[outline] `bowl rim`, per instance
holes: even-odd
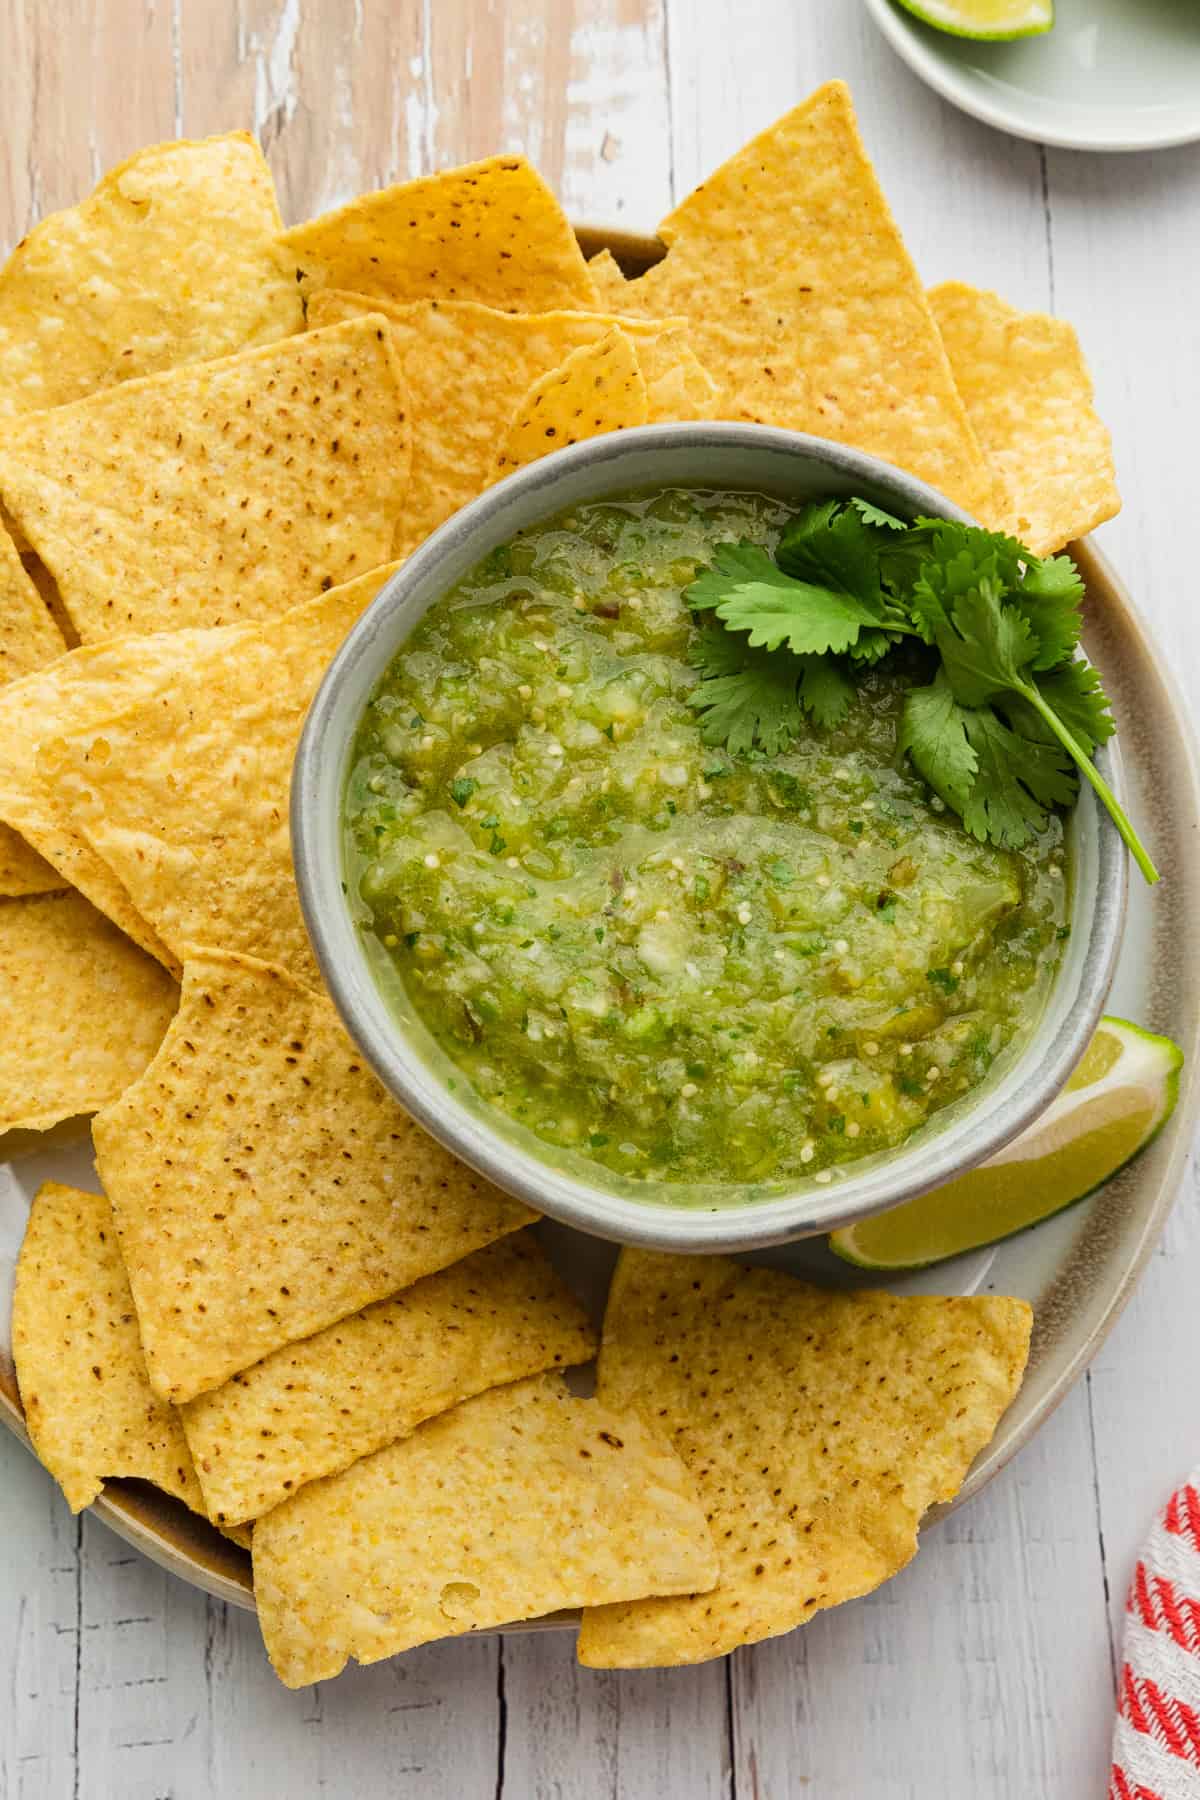
[[[391,1012],[361,947],[343,881],[341,811],[349,752],[366,700],[400,643],[456,579],[438,574],[451,559],[468,566],[520,524],[535,524],[558,511],[578,473],[594,471],[597,494],[653,484],[616,473],[640,453],[762,451],[819,462],[851,489],[873,491],[909,517],[923,513],[971,523],[970,515],[922,481],[864,452],[802,433],[757,424],[717,421],[640,427],[583,441],[533,463],[486,490],[440,526],[389,578],[340,646],[309,709],[296,755],[291,792],[292,851],[302,911],[319,967],[346,1029],[382,1082],[427,1131],[477,1172],[538,1211],[584,1232],[626,1244],[690,1252],[748,1251],[835,1229],[903,1202],[977,1165],[1013,1139],[1045,1109],[1078,1062],[1102,1013],[1118,958],[1125,913],[1128,859],[1115,828],[1084,786],[1075,814],[1094,820],[1095,870],[1087,938],[1074,995],[1048,1043],[1044,1043],[1048,1011],[1005,1072],[1006,1104],[972,1132],[973,1094],[950,1125],[855,1165],[833,1184],[797,1183],[780,1195],[704,1208],[612,1193],[601,1178],[591,1182],[526,1149],[479,1110],[458,1101]],[[398,637],[387,625],[422,589],[426,592]],[[1108,746],[1096,757],[1111,781],[1118,781],[1117,760]],[[676,485],[703,487],[703,478],[692,477]]]

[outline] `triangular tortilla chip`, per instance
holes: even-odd
[[[673,1594],[711,1586],[717,1562],[692,1482],[674,1452],[635,1418],[568,1394],[555,1377],[537,1377],[478,1396],[424,1424],[410,1437],[309,1488],[255,1524],[253,1546],[256,1599],[266,1646],[276,1673],[291,1688],[335,1676],[351,1656],[367,1664],[430,1640],[530,1618],[558,1609],[650,1594]]]
[[[587,267],[594,283],[600,304],[608,310],[619,313],[624,303],[627,279],[610,250],[606,247],[588,259]]]
[[[244,958],[202,953],[186,964],[180,1009],[151,1066],[93,1124],[98,1170],[111,1200],[138,1312],[151,1382],[159,1396],[181,1402],[210,1389],[284,1345],[310,1335],[527,1223],[536,1215],[500,1194],[423,1133],[369,1072],[327,1000],[305,990],[282,971]]]
[[[832,81],[738,152],[674,210],[658,228],[669,254],[642,277],[626,284],[623,307],[642,314],[687,316],[698,358],[725,386],[720,414],[814,433],[871,452],[919,476],[976,515],[985,511],[991,499],[991,479],[964,411],[927,300],[860,140],[848,89]]]
[[[428,298],[476,300],[502,310],[539,312],[549,308],[595,305],[597,295],[574,233],[550,187],[523,157],[501,155],[361,196],[341,208],[287,231],[283,241],[302,271],[306,293],[331,286],[398,302]]]
[[[0,687],[63,654],[67,646],[21,561],[11,538],[0,524]],[[10,896],[53,891],[66,885],[60,875],[9,826],[0,825],[0,895]]]
[[[495,457],[494,479],[498,479],[543,456],[580,440],[648,422],[646,386],[632,341],[616,327],[592,344],[580,346],[557,368],[540,377],[520,403]]]
[[[132,656],[129,641],[80,647],[38,671],[0,690],[0,819],[16,830],[64,877],[143,948],[177,973],[180,963],[137,910],[128,891],[71,820],[64,796],[37,769],[39,741],[63,734],[88,721],[107,717],[182,674],[209,634],[194,630],[156,634],[137,641],[140,655]]]
[[[184,1406],[181,1413],[210,1514],[222,1524],[259,1516],[314,1479],[336,1472],[476,1393],[546,1370],[588,1361],[597,1341],[583,1310],[560,1281],[534,1236],[526,1230],[486,1246],[454,1265],[270,1357]]]
[[[0,495],[58,584],[65,605],[84,643],[115,636],[273,617],[314,593],[384,562],[407,487],[410,444],[407,405],[384,323],[368,314],[329,331],[308,333],[222,360],[168,371],[11,424],[0,443]]]
[[[90,681],[72,711],[69,687],[59,716],[73,721],[70,735],[43,742],[37,763],[40,791],[110,870],[137,910],[181,963],[188,944],[239,951],[280,964],[314,988],[321,982],[299,908],[291,856],[289,798],[292,763],[308,705],[338,645],[397,565],[376,569],[265,624],[124,640],[100,652],[111,686]],[[160,648],[185,636],[187,656],[163,669]]]
[[[0,526],[0,687],[54,660],[65,652],[67,645],[24,566],[8,533]]]
[[[404,557],[448,517],[484,489],[491,475],[497,446],[532,385],[579,347],[596,343],[617,325],[633,340],[646,377],[649,416],[669,417],[663,406],[691,402],[695,409],[681,416],[711,416],[700,408],[711,404],[711,382],[687,347],[687,326],[681,321],[618,320],[604,314],[562,311],[539,314],[511,314],[471,302],[424,302],[394,306],[368,301],[354,294],[330,291],[316,295],[309,307],[310,322],[322,326],[360,316],[364,307],[378,304],[389,322],[413,413],[412,481],[395,542],[395,555]]]
[[[794,1628],[816,1612],[869,1592],[904,1566],[916,1552],[919,1520],[930,1504],[951,1499],[1021,1384],[1032,1314],[1024,1301],[994,1297],[898,1298],[875,1292],[826,1292],[767,1268],[747,1268],[722,1258],[673,1256],[626,1250],[621,1256],[607,1308],[596,1391],[605,1404],[641,1415],[667,1434],[695,1477],[721,1559],[720,1581],[711,1593],[585,1613],[579,1640],[579,1660],[592,1667],[643,1667],[698,1662]]]
[[[76,892],[0,901],[0,1133],[15,1129],[43,1130],[60,1121],[94,1112],[111,1101],[141,1073],[159,1045],[177,1003],[178,991],[170,977]]]
[[[995,503],[985,522],[1013,535],[1039,556],[1052,554],[1120,511],[1110,435],[1094,410],[1091,378],[1073,326],[1045,314],[1019,312],[995,294],[950,281],[928,295],[967,411],[996,479]]]
[[[64,404],[120,382],[269,342],[301,329],[302,319],[294,263],[278,240],[281,228],[271,176],[260,150],[248,133],[238,132],[203,140],[171,142],[144,149],[109,172],[85,202],[45,218],[21,241],[0,273],[0,417]]]
[[[153,1396],[147,1376],[134,1307],[108,1202],[104,1196],[49,1182],[41,1187],[33,1202],[18,1262],[13,1303],[12,1347],[26,1423],[37,1455],[62,1488],[73,1513],[95,1500],[107,1478],[132,1477],[150,1481],[203,1515],[203,1499],[177,1409]]]

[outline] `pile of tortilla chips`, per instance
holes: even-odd
[[[430,1639],[581,1607],[580,1657],[596,1667],[693,1662],[782,1631],[885,1580],[913,1555],[922,1512],[954,1494],[1019,1386],[1031,1325],[1024,1302],[820,1292],[773,1271],[626,1252],[609,1298],[594,1399],[577,1397],[554,1372],[594,1356],[594,1328],[539,1244],[531,1215],[428,1139],[376,1081],[337,1020],[302,925],[287,834],[290,768],[307,707],[340,642],[401,560],[456,510],[512,470],[583,438],[649,423],[725,417],[809,431],[879,454],[1047,554],[1116,511],[1110,449],[1071,328],[955,283],[924,293],[859,139],[847,89],[831,82],[736,156],[662,222],[663,258],[634,279],[605,251],[588,263],[557,201],[523,157],[501,156],[379,193],[284,232],[264,158],[246,134],[156,146],[115,169],[86,201],[36,226],[0,271],[0,1130],[32,1134],[91,1114],[102,1194],[47,1184],[34,1201],[14,1294],[14,1356],[31,1439],[76,1509],[115,1477],[147,1480],[252,1549],[260,1614],[270,1657],[286,1683],[308,1682]]]

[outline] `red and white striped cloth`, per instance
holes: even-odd
[[[1128,1595],[1109,1794],[1109,1800],[1200,1800],[1200,1467],[1171,1497],[1157,1521],[1135,1569]]]

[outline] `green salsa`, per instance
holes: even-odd
[[[688,698],[699,678],[686,657],[695,624],[681,595],[720,542],[749,539],[773,548],[791,510],[759,494],[673,490],[577,507],[494,551],[426,614],[381,681],[361,722],[345,804],[348,873],[368,929],[400,975],[413,1009],[480,1098],[545,1141],[647,1182],[760,1183],[811,1175],[895,1145],[983,1079],[995,1058],[1036,1019],[1060,954],[1068,907],[1063,825],[1058,817],[1022,852],[978,843],[928,790],[897,747],[904,691],[929,676],[922,649],[895,652],[866,677],[843,724],[811,730],[784,753],[733,755],[707,745]]]

